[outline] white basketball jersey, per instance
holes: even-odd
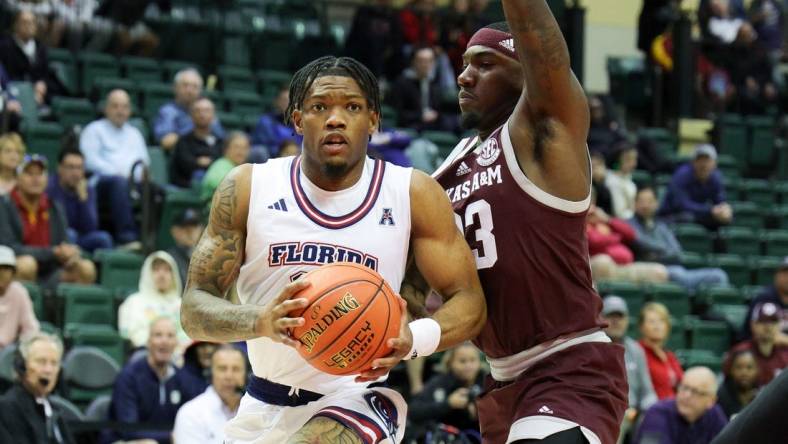
[[[264,305],[277,296],[283,287],[307,272],[323,264],[342,261],[356,262],[372,268],[382,275],[397,293],[405,272],[410,236],[410,182],[412,170],[378,160],[366,159],[361,179],[348,189],[332,192],[319,189],[301,172],[300,157],[287,157],[253,165],[244,262],[237,283],[237,292],[242,303]],[[315,370],[292,348],[265,338],[247,341],[250,361],[255,375],[277,383],[321,393],[327,393],[349,386],[359,386],[353,381],[354,376],[337,377]]]

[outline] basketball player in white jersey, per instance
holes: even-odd
[[[291,81],[289,115],[297,132],[304,135],[302,156],[270,160],[264,164],[238,166],[226,177],[214,195],[209,223],[192,257],[182,308],[182,323],[193,339],[220,342],[246,340],[254,375],[241,402],[237,416],[227,425],[227,443],[397,443],[402,440],[407,409],[402,396],[390,389],[367,386],[387,374],[400,360],[449,348],[477,335],[486,319],[486,307],[471,253],[455,224],[449,201],[438,183],[423,173],[366,157],[367,142],[378,126],[380,106],[376,78],[362,65],[350,58],[322,57],[302,68]],[[397,292],[410,254],[429,285],[445,297],[444,306],[431,317],[408,323],[404,313],[400,337],[388,340],[394,353],[372,362],[372,368],[356,376],[339,377],[319,372],[305,362],[296,350],[300,343],[287,335],[287,329],[303,324],[304,318],[288,318],[289,311],[307,306],[305,298],[290,298],[310,284],[299,277],[316,266],[337,261],[353,261],[377,270]],[[236,279],[240,306],[228,301],[228,290]]]

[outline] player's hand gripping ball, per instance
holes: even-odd
[[[399,301],[400,297],[394,292],[380,274],[366,267],[354,263],[339,262],[322,266],[301,277],[312,284],[292,297],[305,298],[309,301],[306,308],[291,312],[288,317],[304,317],[304,325],[290,329],[290,335],[301,343],[298,351],[306,361],[320,371],[334,375],[352,375],[371,368],[372,360],[390,355],[392,349],[387,345],[388,339],[398,337],[401,323],[402,310]]]

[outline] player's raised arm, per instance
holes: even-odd
[[[486,305],[473,256],[465,240],[456,226],[452,209],[446,194],[436,181],[420,171],[414,171],[411,182],[411,215],[412,245],[416,266],[428,285],[443,297],[445,303],[431,317],[440,325],[441,337],[436,351],[444,350],[476,337],[486,321]]]
[[[235,304],[229,301],[229,291],[238,274],[244,260],[246,229],[252,165],[247,164],[235,168],[226,176],[217,189],[213,197],[209,222],[192,254],[186,286],[181,307],[181,321],[186,332],[192,339],[219,342],[239,341],[265,336],[277,341],[296,346],[296,342],[287,336],[286,330],[303,322],[302,318],[285,318],[289,311],[306,305],[305,298],[289,300],[292,295],[306,287],[308,283],[299,281],[287,286],[271,304],[264,306]]]

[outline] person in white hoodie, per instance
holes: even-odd
[[[135,348],[144,347],[147,342],[150,324],[154,320],[163,316],[170,317],[176,321],[179,347],[182,351],[191,341],[183,330],[180,321],[180,311],[182,284],[174,258],[169,254],[163,251],[156,251],[148,256],[143,265],[139,282],[138,292],[131,295],[119,306],[118,320],[120,334],[131,342]]]

